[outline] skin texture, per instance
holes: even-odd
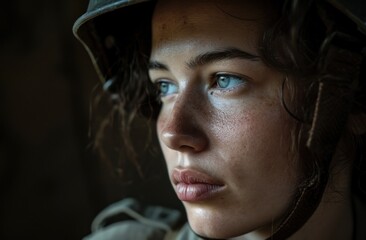
[[[269,236],[288,211],[301,177],[301,170],[294,154],[290,152],[290,128],[295,124],[282,107],[280,93],[284,75],[264,64],[259,55],[258,45],[267,22],[271,20],[264,5],[254,5],[244,1],[164,1],[159,1],[154,14],[152,28],[153,35],[150,76],[151,80],[159,86],[168,86],[167,93],[160,97],[163,103],[157,124],[158,136],[170,176],[176,170],[193,170],[203,173],[221,184],[220,190],[208,198],[196,201],[183,201],[191,228],[199,235],[214,238],[230,238],[242,235],[243,239],[262,239]],[[249,59],[237,57],[204,61],[193,61],[200,55],[234,48],[246,52],[256,57]],[[222,88],[218,85],[215,77],[218,72],[236,76],[228,87]],[[172,175],[173,187],[178,191]]]
[[[203,1],[192,1],[189,5],[173,1],[163,1],[158,4],[153,21],[153,44],[151,60],[167,65],[168,69],[152,69],[149,74],[153,82],[166,80],[177,87],[177,92],[163,97],[163,104],[157,126],[159,138],[170,174],[175,168],[192,169],[206,173],[224,184],[224,190],[210,199],[196,202],[184,202],[190,224],[194,231],[203,236],[222,238],[226,238],[257,230],[264,235],[269,235],[274,223],[282,217],[292,199],[297,180],[297,167],[289,151],[289,120],[280,103],[280,86],[285,76],[265,66],[261,59],[251,60],[237,58],[211,62],[203,65],[188,67],[187,63],[200,54],[234,47],[258,56],[257,44],[263,30],[263,23],[261,19],[255,21],[239,20],[226,14],[214,4]],[[246,81],[229,89],[218,89],[210,76],[218,72],[224,72],[247,77]],[[245,8],[240,4],[243,15],[253,19],[264,14],[255,8]],[[238,6],[228,6],[228,11]]]

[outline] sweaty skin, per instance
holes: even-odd
[[[157,124],[158,136],[173,186],[179,198],[185,206],[190,226],[197,234],[211,238],[262,239],[269,237],[286,214],[294,200],[294,194],[302,178],[301,171],[296,153],[290,151],[290,129],[296,124],[285,111],[281,104],[281,85],[285,76],[279,72],[265,65],[258,50],[261,37],[267,23],[272,21],[270,12],[271,6],[265,1],[255,1],[159,0],[154,13],[152,27],[152,48],[149,73],[151,80],[161,92],[162,107]],[[338,193],[337,198],[327,189],[322,202],[317,210],[307,223],[290,240],[351,239],[352,229],[352,212],[350,200],[349,173],[346,168],[333,177],[333,187]]]
[[[228,238],[251,232],[253,236],[269,236],[274,226],[283,216],[292,199],[298,180],[298,168],[289,151],[289,128],[291,121],[281,106],[280,89],[284,76],[264,64],[258,53],[258,43],[267,19],[262,17],[266,14],[259,9],[241,4],[221,5],[209,1],[166,1],[159,1],[153,19],[153,39],[150,75],[151,79],[163,92],[161,99],[163,104],[157,124],[158,135],[170,175],[176,169],[203,172],[223,185],[219,190],[206,199],[194,201],[183,201],[191,227],[197,233],[203,236],[219,238]],[[248,54],[248,58],[240,54],[210,58],[198,57],[218,52],[223,52],[234,49]],[[241,12],[239,16],[250,20],[244,20],[228,15],[226,11]],[[172,178],[173,186],[177,189]]]

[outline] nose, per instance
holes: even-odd
[[[162,110],[158,120],[158,129],[161,129],[159,134],[161,142],[171,149],[182,152],[200,152],[206,149],[209,143],[206,130],[207,126],[205,113],[200,106],[199,102],[196,102],[197,97],[191,97],[187,96],[178,98],[168,110]]]

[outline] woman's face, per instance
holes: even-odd
[[[153,38],[150,68],[150,78],[160,88],[162,105],[157,125],[159,139],[174,189],[185,207],[190,225],[197,234],[208,237],[227,238],[251,232],[252,235],[268,235],[288,209],[298,182],[298,166],[290,151],[290,129],[293,124],[281,105],[281,86],[284,76],[280,73],[266,66],[259,55],[258,45],[269,15],[265,7],[251,1],[178,1],[164,0],[158,2],[153,19]]]

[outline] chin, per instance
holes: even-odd
[[[240,236],[241,235],[245,234],[246,233],[238,232],[239,233],[232,232],[228,229],[224,229],[223,227],[217,227],[216,229],[204,228],[205,229],[198,227],[197,229],[196,226],[191,226],[191,228],[195,234],[199,235],[200,237],[212,239],[227,239]]]
[[[249,226],[242,221],[226,215],[225,214],[221,214],[217,211],[209,211],[201,209],[187,209],[188,219],[189,224],[192,230],[198,235],[206,238],[215,239],[226,239],[236,237],[245,234],[254,230],[255,228]]]

